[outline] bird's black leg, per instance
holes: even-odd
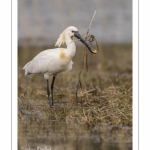
[[[50,100],[50,95],[49,84],[49,80],[47,80],[47,91],[48,99],[50,107],[51,107]]]
[[[54,106],[53,101],[53,87],[54,85],[55,77],[54,75],[52,80],[51,87],[51,94],[52,102],[52,106]]]

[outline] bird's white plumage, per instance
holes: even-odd
[[[74,35],[72,31],[78,31],[76,27],[71,26],[64,30],[60,35],[56,43],[56,46],[61,46],[61,44],[65,42],[67,46],[67,48],[59,48],[51,49],[43,51],[36,56],[22,68],[25,70],[25,75],[32,74],[42,74],[46,80],[47,79],[48,79],[50,75],[54,75],[55,76],[59,73],[63,71],[68,71],[72,69],[72,65],[73,65],[72,59],[75,54],[76,50],[75,42],[73,41],[73,37]]]

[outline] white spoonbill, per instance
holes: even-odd
[[[55,79],[58,73],[65,71],[69,71],[72,69],[73,61],[72,63],[72,58],[74,57],[76,50],[76,46],[74,40],[74,36],[80,40],[90,51],[91,52],[95,54],[98,52],[88,44],[81,36],[78,32],[78,30],[76,27],[72,26],[71,26],[67,28],[60,34],[55,46],[61,47],[61,44],[66,43],[67,48],[59,48],[49,49],[41,52],[37,55],[29,62],[22,68],[25,70],[25,76],[27,75],[36,74],[41,75],[46,79],[47,83],[47,93],[50,107],[54,105],[53,100],[53,88]],[[51,95],[52,105],[50,102],[50,97],[49,82],[49,78],[52,74],[53,77],[51,85]]]

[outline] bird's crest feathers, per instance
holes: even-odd
[[[61,44],[65,43],[65,31],[64,31],[59,35],[59,39],[58,37],[56,44],[54,45],[60,47],[61,45]]]

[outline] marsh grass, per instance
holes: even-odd
[[[127,127],[132,127],[132,45],[100,45],[100,50],[98,54],[92,56],[88,52],[88,72],[86,72],[85,65],[81,75],[82,87],[78,89],[78,93],[76,98],[76,91],[78,80],[78,74],[81,69],[83,52],[83,48],[78,48],[77,53],[73,60],[74,62],[73,70],[67,73],[62,73],[57,76],[54,89],[54,99],[55,105],[53,108],[49,108],[49,105],[47,100],[46,85],[46,81],[42,77],[38,76],[29,76],[25,77],[22,68],[25,64],[29,61],[38,53],[46,48],[24,47],[19,47],[18,54],[18,118],[19,132],[23,133],[22,132],[25,128],[29,130],[29,134],[35,136],[29,128],[36,126],[38,130],[45,133],[50,134],[54,124],[55,124],[55,127],[64,125],[60,130],[64,132],[69,132],[65,127],[81,132],[93,130],[97,128],[99,132],[103,133],[101,137],[100,136],[101,141],[106,139],[106,132],[114,135],[122,133],[124,135],[123,139],[128,139],[129,136],[130,138],[133,130],[126,130],[122,128]],[[120,140],[120,136],[112,136],[111,140],[115,141],[118,137]],[[43,132],[43,127],[45,129]],[[46,127],[50,126],[50,128]]]

